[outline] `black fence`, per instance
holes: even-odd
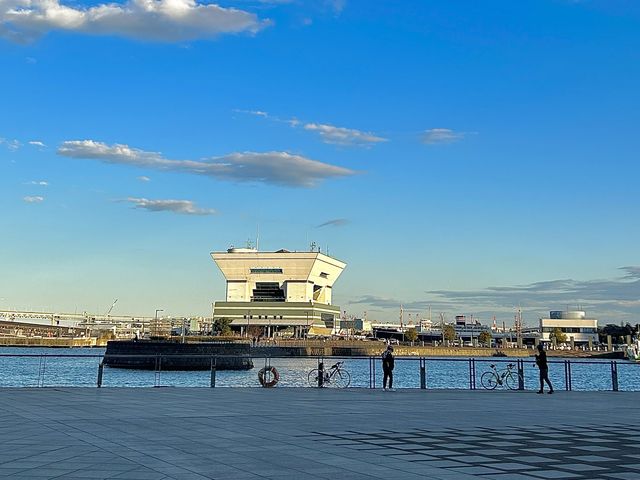
[[[202,386],[249,387],[253,386],[324,387],[381,388],[383,375],[380,357],[284,357],[250,356],[255,366],[252,370],[240,372],[219,369],[217,365],[225,363],[226,356],[194,355],[120,355],[129,359],[136,357],[149,359],[150,369],[142,370],[113,368],[105,365],[105,355],[91,354],[4,354],[0,355],[0,386],[25,387],[73,386],[120,387]],[[531,390],[539,388],[538,371],[533,360],[520,358],[494,358],[490,357],[468,358],[396,357],[395,387],[421,390],[450,388],[476,390],[492,389],[515,390]],[[631,362],[578,359],[549,359],[550,376],[556,390],[609,391],[640,391],[640,363]],[[195,359],[207,365],[206,371],[200,370],[192,383],[186,385],[179,378],[194,372],[177,372],[164,366],[175,364],[177,358]],[[224,383],[218,380],[224,375]]]

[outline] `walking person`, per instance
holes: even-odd
[[[546,382],[549,388],[548,394],[553,394],[554,390],[548,376],[548,366],[546,353],[542,344],[541,343],[537,345],[538,352],[535,356],[537,365],[539,369],[540,377],[540,390],[536,393],[540,394],[544,394],[544,382]]]
[[[388,345],[386,350],[382,355],[383,381],[383,390],[387,390],[387,381],[388,383],[388,391],[394,391],[393,386],[393,376],[394,362],[393,347],[390,345]]]

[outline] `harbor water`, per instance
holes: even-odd
[[[98,368],[105,350],[97,348],[75,348],[71,349],[2,347],[0,351],[0,387],[51,387],[64,386],[95,387],[97,383]],[[268,359],[253,357],[255,368],[243,371],[216,371],[216,387],[259,387],[257,372],[268,363],[277,369],[280,376],[278,387],[309,387],[308,373],[318,365],[318,359],[301,357]],[[207,371],[152,371],[121,369],[104,367],[102,387],[210,387],[211,373]],[[470,371],[468,358],[436,358],[426,357],[426,388],[443,389],[470,389]],[[571,358],[571,386],[574,391],[612,390],[612,361]],[[369,388],[373,374],[369,358],[325,358],[324,362],[327,369],[337,361],[344,361],[344,367],[351,375],[351,387]],[[420,362],[418,357],[397,358],[394,373],[394,388],[420,388]],[[640,391],[640,364],[623,361],[616,361],[619,391]],[[550,358],[550,378],[556,390],[565,390],[567,380],[565,358]],[[490,369],[490,364],[496,364],[498,370],[505,369],[510,359],[485,357],[475,359],[475,381],[477,389],[482,389],[481,375]],[[531,391],[538,388],[538,371],[532,359],[524,359],[525,388]],[[380,359],[374,358],[376,388],[381,387],[382,375]]]

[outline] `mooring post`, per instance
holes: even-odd
[[[617,362],[613,361],[611,363],[612,387],[612,390],[615,392],[619,391],[618,378],[617,366]]]
[[[101,388],[103,380],[103,373],[104,365],[102,360],[99,364],[98,370],[97,383],[97,388]]]

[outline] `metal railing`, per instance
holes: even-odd
[[[380,387],[378,369],[382,369],[380,356],[360,356],[356,357],[338,356],[310,356],[302,357],[280,356],[197,355],[189,354],[164,355],[160,354],[146,355],[109,355],[109,358],[136,358],[155,359],[154,368],[150,370],[122,369],[105,365],[105,357],[101,354],[25,354],[0,353],[0,386],[8,374],[4,367],[7,359],[19,359],[23,368],[25,361],[31,360],[37,368],[37,382],[25,385],[18,382],[18,386],[60,386],[54,382],[47,382],[47,374],[53,369],[52,364],[53,360],[94,361],[98,364],[94,381],[87,381],[87,372],[83,371],[75,384],[82,386],[94,385],[99,388],[105,386],[105,379],[116,372],[125,370],[129,374],[153,374],[153,386],[162,386],[163,376],[169,371],[162,368],[168,360],[185,359],[208,359],[208,387],[216,387],[219,361],[228,358],[250,358],[255,361],[269,361],[269,365],[279,368],[278,362],[313,361],[321,362],[336,360],[344,360],[346,370],[353,366],[353,361],[360,362],[358,366],[360,375],[367,380],[355,387],[375,389]],[[444,364],[456,365],[452,372],[443,375],[455,376],[458,385],[468,383],[468,390],[478,390],[483,388],[477,380],[489,368],[483,368],[484,365],[513,364],[518,375],[518,390],[525,390],[527,382],[537,381],[537,369],[527,371],[527,366],[535,366],[534,360],[485,357],[478,358],[396,357],[397,366],[401,366],[405,371],[409,366],[409,373],[404,372],[404,378],[412,378],[410,388],[426,389],[433,388],[429,381],[429,373],[439,373]],[[576,377],[573,369],[586,366],[592,370],[579,378],[583,386],[582,390],[608,390],[616,392],[621,390],[619,367],[630,368],[640,368],[640,363],[618,361],[558,359],[548,361],[550,369],[554,374],[554,383],[559,382],[565,391],[573,391]],[[636,370],[631,377],[634,381],[632,385],[621,385],[628,390],[640,391],[640,370]],[[595,378],[599,383],[597,388],[584,388],[584,383]],[[602,376],[606,370],[610,378],[605,381]],[[301,381],[296,386],[309,386],[307,382]],[[599,376],[594,378],[596,374],[594,366],[598,366]],[[461,388],[455,386],[443,388]],[[110,374],[105,373],[105,366]],[[257,379],[254,386],[259,386]],[[399,388],[408,388],[404,385]]]

